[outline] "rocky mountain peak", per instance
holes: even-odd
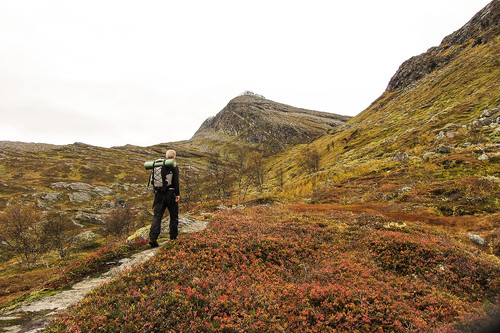
[[[283,148],[293,144],[309,142],[323,134],[328,130],[342,124],[351,118],[347,116],[342,116],[330,113],[310,110],[294,107],[269,100],[260,95],[249,92],[246,92],[234,98],[215,116],[207,119],[194,135],[192,139],[208,138],[226,141],[232,139],[251,144],[263,144],[274,150]]]

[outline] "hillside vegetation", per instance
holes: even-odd
[[[343,204],[360,204],[388,210],[407,211],[419,210],[436,217],[449,216],[457,217],[468,216],[489,216],[488,230],[498,229],[500,186],[499,158],[500,154],[500,70],[499,1],[494,1],[463,28],[443,40],[442,44],[404,63],[391,81],[387,90],[373,104],[355,117],[309,145],[291,149],[272,162],[274,166],[270,173],[276,176],[285,169],[286,186],[284,196],[290,198],[309,196],[311,202],[339,202]],[[302,164],[304,154],[313,150],[320,156],[317,171],[304,175]],[[463,224],[459,232],[475,227],[470,224]],[[440,223],[447,226],[444,218]]]
[[[157,256],[128,274],[91,294],[69,314],[60,318],[48,328],[48,332],[293,332],[423,332],[453,330],[466,327],[478,328],[476,320],[485,316],[490,309],[478,305],[497,303],[500,289],[500,268],[498,259],[485,256],[469,245],[462,244],[451,237],[422,225],[411,225],[369,214],[340,213],[326,206],[295,205],[287,206],[253,207],[241,210],[229,210],[216,214],[209,229],[201,233],[187,236],[165,246]]]

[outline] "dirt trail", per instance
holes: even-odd
[[[130,257],[120,260],[119,263],[108,271],[96,278],[87,278],[80,282],[73,285],[71,289],[59,293],[54,295],[45,297],[39,300],[24,304],[13,310],[4,313],[0,313],[0,325],[3,321],[5,327],[0,328],[0,332],[17,333],[28,333],[38,332],[44,329],[56,314],[65,310],[69,307],[78,303],[90,292],[94,289],[120,275],[127,270],[134,266],[142,263],[153,257],[166,242],[162,242],[158,248],[147,249]],[[199,232],[207,227],[208,222],[185,217],[181,216],[179,220],[179,229],[180,233],[188,233]],[[162,227],[168,226],[168,223],[162,223]]]

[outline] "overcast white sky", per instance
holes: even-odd
[[[365,0],[352,1],[322,0],[250,0],[202,0],[136,0],[0,0],[0,140],[69,144],[77,141],[105,147],[129,144],[144,146],[190,138],[206,118],[219,112],[230,100],[248,89],[272,100],[294,106],[352,116],[358,114],[384,91],[390,79],[403,61],[439,44],[444,37],[462,26],[490,0]]]

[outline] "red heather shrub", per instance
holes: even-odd
[[[51,332],[427,332],[453,327],[462,317],[482,317],[486,313],[481,303],[493,305],[498,293],[494,282],[499,264],[482,260],[481,256],[464,252],[445,237],[425,238],[421,232],[409,229],[404,233],[360,226],[356,215],[324,211],[297,212],[285,207],[253,207],[243,210],[232,210],[219,213],[208,229],[198,234],[183,235],[174,243],[168,243],[149,261],[92,293],[71,312],[55,321],[46,331]],[[458,276],[458,268],[454,271],[449,267],[460,263],[474,273],[463,273],[470,285],[479,287],[474,297],[466,297],[463,287],[454,287],[457,277],[449,283],[431,270],[445,262],[449,271]]]
[[[485,298],[494,301],[500,294],[500,267],[480,256],[474,254],[467,249],[455,244],[450,244],[450,240],[421,232],[416,232],[409,234],[392,231],[372,231],[368,241],[369,247],[377,263],[386,270],[390,270],[401,275],[409,275],[425,280],[429,283],[437,285],[445,290],[477,302]]]

